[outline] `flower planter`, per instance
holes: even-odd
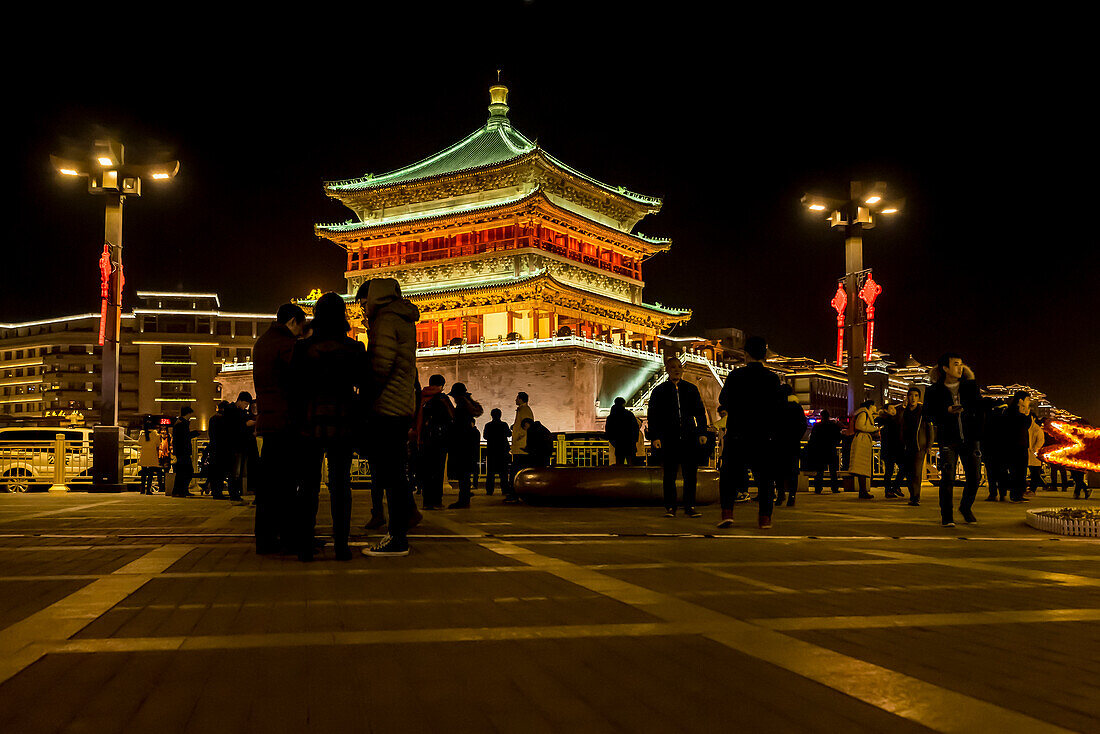
[[[1100,511],[1092,509],[1074,508],[1065,508],[1035,509],[1027,510],[1026,519],[1027,524],[1040,530],[1069,536],[1100,537]]]

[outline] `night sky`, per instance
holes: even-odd
[[[829,358],[835,345],[835,315],[828,304],[843,269],[843,236],[806,217],[798,201],[805,190],[845,191],[849,179],[885,180],[908,201],[904,215],[865,234],[864,259],[884,288],[877,305],[876,344],[895,359],[929,362],[948,349],[961,352],[984,384],[1025,382],[1045,391],[1057,405],[1100,421],[1100,345],[1096,337],[1098,255],[1092,215],[1097,144],[1083,110],[1080,65],[1036,40],[1045,35],[1034,19],[883,18],[842,33],[840,17],[814,16],[797,28],[781,14],[675,15],[671,5],[583,5],[503,2],[457,18],[438,18],[424,5],[411,18],[382,18],[364,4],[346,12],[326,5],[324,17],[205,17],[162,23],[138,17],[111,26],[135,51],[109,63],[82,31],[80,43],[51,53],[51,65],[9,57],[6,125],[9,210],[3,225],[5,265],[0,276],[0,323],[98,311],[97,258],[102,246],[102,200],[87,194],[81,181],[61,180],[49,169],[48,156],[109,130],[123,139],[129,162],[178,157],[181,175],[167,184],[145,183],[145,196],[127,203],[124,236],[127,291],[165,289],[219,292],[224,310],[267,311],[314,288],[343,290],[344,251],[312,234],[313,223],[345,220],[351,213],[322,193],[321,181],[389,171],[436,152],[485,123],[489,85],[502,67],[514,126],[563,161],[607,183],[664,198],[663,211],[638,225],[645,234],[673,238],[672,251],[647,261],[646,301],[693,308],[696,316],[679,334],[726,325],[765,335],[780,354]]]

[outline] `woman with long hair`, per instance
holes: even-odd
[[[160,472],[160,460],[159,456],[160,436],[151,430],[147,422],[137,438],[140,454],[139,458],[140,474],[142,485],[142,494],[153,494],[153,480]]]

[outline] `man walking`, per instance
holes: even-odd
[[[407,533],[414,504],[406,467],[408,434],[416,408],[416,324],[420,312],[410,301],[402,297],[398,281],[391,278],[377,278],[363,284],[356,293],[368,325],[367,377],[365,381],[368,410],[368,446],[372,480],[384,488],[389,509],[388,534],[381,542],[363,549],[364,556],[395,557],[409,555]]]
[[[909,387],[904,406],[893,419],[897,426],[898,436],[902,450],[902,463],[908,481],[909,497],[908,505],[919,506],[922,481],[923,481],[927,453],[933,442],[933,429],[931,423],[925,417],[921,400],[921,390],[917,387]]]
[[[707,442],[706,432],[709,422],[697,386],[683,380],[683,366],[677,356],[668,356],[664,363],[668,379],[656,387],[651,394],[648,410],[649,433],[653,447],[662,453],[664,502],[666,509],[665,517],[675,517],[677,502],[676,478],[679,470],[683,478],[683,507],[685,516],[694,518],[700,516],[695,507],[697,471],[701,449]]]
[[[718,528],[732,527],[734,504],[738,491],[744,488],[750,470],[758,486],[758,526],[762,529],[770,529],[774,498],[772,457],[774,434],[779,406],[779,378],[765,366],[767,343],[763,337],[755,336],[746,340],[745,348],[748,363],[730,373],[720,394],[719,403],[728,410],[725,450],[720,477],[720,496],[722,515]]]
[[[978,488],[981,461],[980,444],[983,423],[980,390],[973,373],[963,362],[961,356],[955,353],[945,353],[931,372],[933,383],[925,391],[924,415],[934,423],[937,442],[940,448],[940,471],[939,494],[942,526],[954,528],[953,507],[953,494],[957,465],[961,459],[965,475],[965,482],[958,510],[966,523],[977,523],[972,508]]]
[[[291,510],[298,484],[299,469],[295,462],[300,449],[290,419],[290,404],[292,397],[291,362],[295,345],[305,323],[305,313],[299,306],[287,303],[279,308],[275,320],[257,341],[253,349],[253,376],[258,402],[257,433],[263,440],[260,462],[260,480],[254,489],[256,496],[255,538],[257,553],[262,555],[291,550],[294,541]]]
[[[172,495],[178,497],[188,497],[192,496],[189,489],[193,474],[193,462],[192,439],[199,435],[199,431],[191,430],[190,422],[193,418],[193,409],[189,406],[183,406],[181,411],[179,419],[174,423],[172,433],[173,453],[175,457],[175,464],[174,468],[175,478]]]

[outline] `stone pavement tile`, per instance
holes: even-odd
[[[350,563],[333,563],[332,558],[333,549],[330,543],[321,551],[312,565],[300,563],[294,556],[258,556],[251,544],[228,545],[223,543],[196,548],[169,569],[167,573],[188,572],[212,572],[267,571],[289,573],[330,570],[343,572],[349,569],[383,569],[394,568],[394,559],[375,559],[364,557],[356,553]],[[415,536],[409,536],[414,548],[413,554],[398,561],[400,569],[469,566],[523,566],[520,562],[499,555],[461,539],[449,540],[436,538],[417,540]]]
[[[0,580],[0,629],[5,628],[47,607],[83,587],[91,581],[47,581],[29,578],[25,579]]]
[[[632,569],[617,569],[613,567],[600,569],[606,575],[653,590],[676,595],[703,592],[759,593],[762,587],[734,579],[724,578],[714,574],[688,567]]]
[[[215,577],[199,579],[153,579],[119,605],[99,617],[75,636],[80,639],[248,633],[436,628],[564,625],[655,621],[649,614],[586,590],[548,574],[529,572],[497,574],[355,576],[351,575]],[[177,588],[184,581],[186,595]]]
[[[776,731],[913,732],[926,730],[825,687],[703,639],[683,636],[634,639],[566,640],[320,648],[49,656],[0,689],[0,704],[16,691],[22,695],[20,714],[7,719],[22,734],[51,731],[118,732],[253,732],[430,731],[467,732],[506,731]],[[78,659],[67,672],[86,670],[85,678],[60,687],[12,688],[23,677],[44,682],[42,669],[64,667],[53,658]]]
[[[1080,560],[1066,561],[1060,560],[1054,561],[1037,559],[1033,561],[1011,561],[1013,566],[1051,572],[1072,574],[1094,578],[1100,578],[1100,556],[1095,560]]]
[[[791,632],[793,636],[1028,715],[1077,731],[1095,731],[1100,718],[1100,696],[1081,695],[1080,680],[1095,680],[1095,657],[1086,651],[1100,649],[1100,632],[1093,623],[1043,623],[1020,625],[815,631]]]
[[[861,551],[862,546],[831,551],[823,550],[818,554],[814,546],[806,547],[805,543],[817,541],[801,541],[801,548],[782,541],[722,540],[707,538],[622,538],[602,541],[534,541],[526,539],[512,540],[515,544],[541,554],[581,565],[660,563],[730,563],[764,561],[780,561],[791,562],[829,558],[855,560],[872,558]]]
[[[989,541],[977,540],[962,540],[952,543],[927,543],[906,545],[902,543],[889,546],[889,550],[897,550],[935,557],[965,557],[980,560],[992,560],[1009,557],[1014,558],[1042,558],[1046,556],[1091,556],[1100,559],[1100,540],[1083,541],[1077,540],[1065,540],[1050,534],[1044,534],[1050,537],[1030,542]]]
[[[44,550],[0,550],[0,577],[47,575],[91,574],[107,574],[142,556],[145,550],[122,548],[72,550],[63,548]]]

